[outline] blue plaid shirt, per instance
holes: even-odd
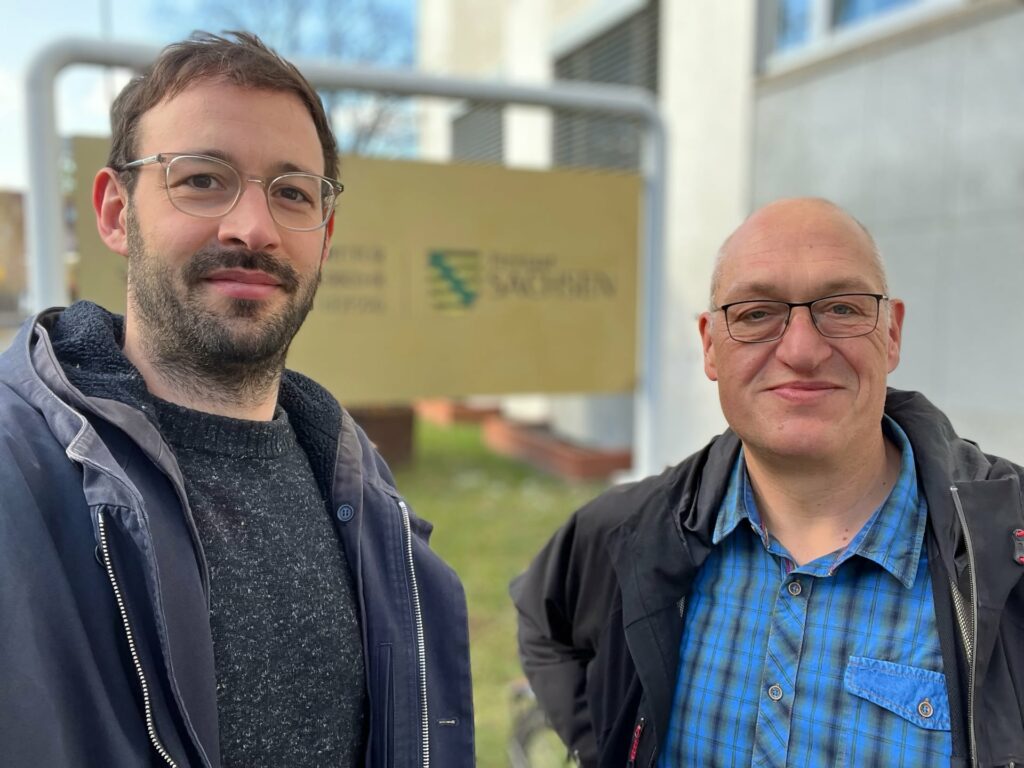
[[[902,452],[900,476],[890,495],[846,548],[799,567],[762,526],[741,453],[734,468],[713,535],[714,545],[687,598],[678,677],[669,728],[659,762],[661,768],[688,766],[948,766],[951,752],[950,715],[925,548],[926,501],[918,491],[912,447],[903,431],[886,416],[883,429]]]

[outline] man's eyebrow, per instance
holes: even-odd
[[[272,166],[273,172],[277,174],[290,173],[296,172],[301,173],[308,173],[315,174],[316,172],[309,169],[301,167],[293,163],[286,161],[281,161]]]
[[[743,298],[730,298],[729,301],[745,300],[762,298],[773,299],[793,299],[783,295],[784,291],[776,284],[757,281],[741,281],[729,286],[723,294],[733,297],[745,297]],[[850,277],[827,281],[816,287],[814,296],[806,297],[810,300],[836,294],[855,292],[876,293],[880,290],[864,278],[856,277]]]
[[[238,165],[235,159],[230,153],[217,149],[200,149],[182,154],[188,154],[203,155],[221,160],[237,168]],[[297,165],[288,161],[281,161],[271,166],[271,175],[277,175],[296,172],[305,173],[315,173],[315,172]]]
[[[180,153],[183,154],[188,154],[199,155],[216,158],[230,164],[234,165],[234,158],[228,153],[217,149],[207,148]]]

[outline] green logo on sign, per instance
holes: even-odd
[[[428,260],[429,267],[428,286],[433,306],[436,310],[450,312],[466,311],[474,304],[479,296],[481,279],[479,251],[435,250],[429,253]]]

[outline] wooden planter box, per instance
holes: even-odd
[[[354,419],[364,430],[391,468],[407,464],[412,461],[413,453],[414,425],[415,421],[413,407],[406,405],[396,406],[369,406],[347,409]]]

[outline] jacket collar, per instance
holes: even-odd
[[[929,506],[929,524],[936,534],[943,563],[950,574],[961,575],[966,565],[962,530],[951,491],[954,484],[960,495],[977,552],[980,542],[998,544],[997,549],[1007,553],[1006,562],[1014,566],[1009,555],[1012,530],[1024,524],[1024,512],[1020,484],[1024,469],[1004,459],[984,454],[977,445],[958,436],[948,418],[919,392],[889,389],[884,412],[905,431],[913,450],[919,487]],[[674,500],[671,520],[694,556],[694,566],[699,567],[710,548],[719,509],[726,490],[730,472],[740,451],[740,441],[730,429],[665,475],[662,481],[673,485],[665,491],[667,499]],[[665,535],[667,522],[646,508],[633,526],[651,528],[651,535]],[[1005,593],[1024,573],[1024,568],[997,569],[1007,575],[1011,583],[999,592]],[[997,537],[999,542],[989,542],[990,537]]]
[[[1021,493],[1021,479],[1024,469],[1004,459],[985,454],[973,443],[958,437],[948,419],[920,393],[890,390],[885,410],[906,432],[914,448],[919,484],[929,505],[929,523],[935,534],[935,544],[947,573],[959,582],[963,579],[968,563],[965,535],[954,500],[953,488],[959,497],[975,557],[984,558],[986,567],[976,569],[980,581],[978,591],[980,604],[1001,610],[1010,591],[1024,576],[1024,568],[1013,560],[1013,530],[1024,526],[1024,504]]]
[[[67,309],[53,307],[24,322],[10,347],[0,355],[0,380],[42,411],[57,438],[66,447],[75,439],[99,449],[79,412],[94,413],[128,433],[153,460],[159,463],[173,476],[180,475],[155,423],[148,392],[133,366],[124,359],[120,347],[123,319],[90,302],[79,302]],[[307,453],[324,497],[330,505],[334,499],[361,499],[362,484],[367,481],[394,495],[393,482],[385,466],[375,456],[361,430],[327,390],[301,374],[286,369],[282,377],[278,402],[287,412],[302,447]],[[60,361],[50,334],[55,330],[59,336]],[[100,360],[96,366],[81,366],[89,358]]]

